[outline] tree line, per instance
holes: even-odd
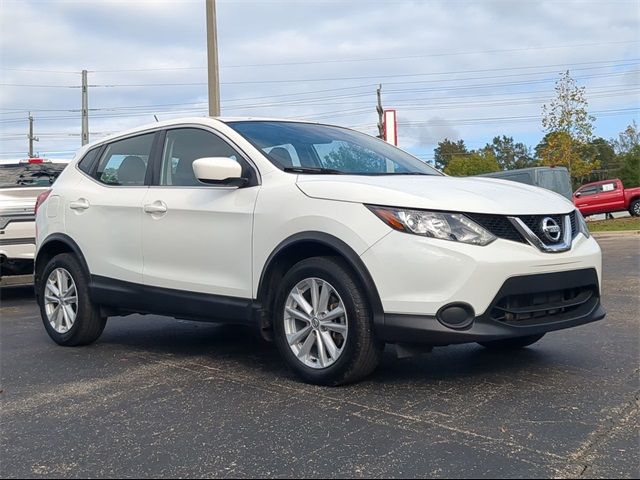
[[[435,167],[452,176],[467,176],[498,171],[540,166],[562,166],[567,168],[575,187],[587,182],[616,177],[620,178],[627,187],[640,186],[640,134],[635,120],[613,140],[593,136],[593,124],[595,117],[589,115],[584,87],[579,87],[567,70],[556,83],[554,100],[542,107],[542,126],[545,134],[542,140],[533,149],[507,135],[495,136],[492,141],[479,149],[468,149],[463,140],[456,141],[445,139],[439,143],[434,152]]]

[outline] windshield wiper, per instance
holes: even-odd
[[[339,170],[325,168],[315,167],[299,167],[293,166],[295,167],[285,167],[282,169],[286,172],[298,173],[321,174],[341,174],[345,173]]]

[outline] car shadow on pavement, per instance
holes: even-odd
[[[223,361],[226,368],[230,362],[246,373],[268,373],[289,378],[294,378],[280,358],[275,345],[262,340],[256,330],[246,326],[188,322],[161,317],[146,318],[138,314],[129,317],[109,319],[108,326],[99,342],[104,345],[116,345],[134,350],[169,356],[176,360],[197,359],[213,366]],[[511,374],[516,375],[533,367],[546,366],[549,361],[538,346],[512,351],[492,351],[474,344],[437,348],[430,353],[404,359],[397,358],[394,346],[388,345],[379,368],[367,381],[376,383],[393,384],[417,381],[429,381],[448,380],[465,377],[482,377],[488,374],[494,374],[506,378]]]

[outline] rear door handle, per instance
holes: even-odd
[[[69,203],[69,208],[73,209],[74,210],[85,210],[89,208],[90,206],[89,201],[83,198],[80,198],[79,200],[73,201]]]
[[[164,202],[160,201],[156,201],[152,203],[144,205],[144,211],[145,213],[154,214],[162,214],[167,212],[167,206]]]

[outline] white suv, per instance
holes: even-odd
[[[108,316],[149,313],[201,321],[228,322],[258,326],[266,338],[273,338],[286,362],[307,382],[334,385],[357,381],[373,371],[380,360],[384,344],[441,346],[475,341],[493,349],[529,346],[547,333],[604,318],[600,302],[601,252],[576,208],[562,196],[539,188],[488,178],[453,178],[445,176],[410,155],[378,139],[340,127],[289,121],[195,118],[154,124],[105,139],[83,148],[50,190],[39,198],[37,208],[36,291],[46,331],[60,345],[84,345],[98,339]]]

